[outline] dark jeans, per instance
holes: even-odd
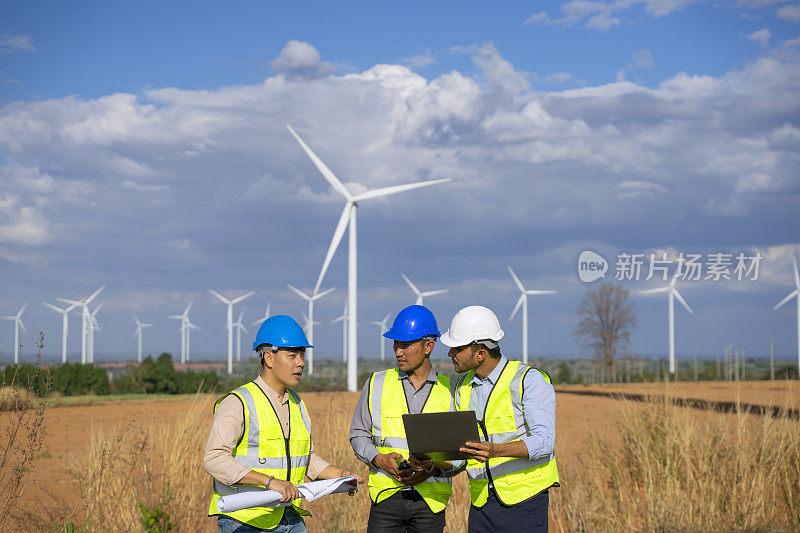
[[[284,512],[282,519],[278,526],[271,533],[306,533],[307,531],[302,517],[291,507],[287,507]],[[228,517],[223,516],[219,516],[217,521],[219,533],[252,533],[264,531],[264,530],[253,527]]]
[[[422,497],[416,490],[401,490],[380,503],[371,505],[367,530],[368,533],[441,533],[445,526],[445,510],[435,515],[430,509]]]
[[[506,506],[499,502],[494,491],[490,490],[489,496],[486,504],[480,508],[471,506],[469,517],[469,533],[498,533],[527,532],[546,533],[548,529],[548,516],[549,494],[547,490],[535,496],[516,505]]]

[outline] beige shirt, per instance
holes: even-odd
[[[204,455],[204,469],[212,476],[226,485],[234,485],[252,470],[233,458],[232,451],[244,434],[244,416],[241,402],[238,397],[230,395],[221,401],[216,411]],[[260,375],[254,381],[263,390],[276,412],[283,429],[284,438],[288,437],[289,425],[289,394],[285,391],[282,397],[267,385]],[[319,475],[330,463],[316,455],[312,439],[309,461],[306,474],[311,480],[315,480]]]

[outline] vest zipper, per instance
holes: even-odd
[[[478,421],[479,426],[483,432],[486,439],[489,441],[489,436],[485,424],[486,412],[489,406],[493,392],[494,392],[496,383],[493,384],[485,405],[482,419]],[[489,480],[489,485],[493,488],[498,499],[502,503],[503,503],[494,487],[494,481],[490,471],[489,464],[490,460],[487,459],[484,466]],[[508,364],[508,360],[502,369],[497,381],[499,382],[503,375]]]

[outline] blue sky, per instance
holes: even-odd
[[[284,129],[288,121],[352,191],[445,176],[454,178],[447,186],[362,204],[359,212],[360,352],[377,351],[377,328],[368,324],[413,302],[399,274],[404,271],[424,290],[447,288],[451,292],[428,301],[444,328],[458,308],[478,302],[496,309],[508,333],[505,350],[520,352],[520,320],[507,321],[518,294],[505,268],[510,263],[529,288],[555,288],[559,295],[531,299],[531,353],[576,354],[574,311],[586,286],[576,277],[576,259],[582,250],[596,250],[613,263],[618,252],[764,254],[759,281],[728,282],[688,281],[679,288],[697,313],[677,312],[678,354],[716,354],[731,342],[757,355],[774,339],[779,353],[796,354],[795,306],[771,307],[792,290],[791,256],[798,253],[798,155],[800,148],[800,5],[787,1],[695,2],[688,0],[522,3],[407,3],[395,5],[251,2],[113,5],[96,1],[75,6],[52,2],[3,3],[0,9],[0,314],[11,314],[29,300],[24,318],[29,330],[44,329],[57,352],[60,318],[37,303],[84,296],[106,283],[96,351],[122,353],[134,350],[132,311],[157,326],[146,331],[144,351],[178,350],[175,323],[164,319],[194,300],[192,320],[204,329],[193,336],[193,353],[222,352],[224,308],[206,290],[259,291],[242,309],[253,321],[269,299],[273,310],[299,316],[303,305],[284,285],[312,287],[343,204]],[[345,253],[339,250],[324,285],[338,288],[317,305],[319,354],[340,351],[340,328],[324,323],[340,315],[345,291]],[[666,301],[636,296],[640,322],[632,343],[635,352],[652,354],[666,351]],[[0,324],[0,349],[11,351],[11,323]],[[70,352],[79,349],[78,317],[71,323]],[[632,292],[655,286],[653,280],[625,283]]]

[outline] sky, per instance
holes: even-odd
[[[512,266],[526,288],[559,291],[529,298],[530,356],[586,356],[573,334],[582,295],[604,280],[582,281],[578,271],[580,253],[592,250],[607,263],[605,278],[628,289],[639,313],[630,348],[634,354],[665,355],[667,348],[666,295],[640,295],[639,291],[666,285],[663,274],[649,275],[654,258],[673,275],[681,257],[699,256],[700,280],[683,274],[676,286],[695,314],[675,306],[677,354],[716,356],[730,343],[755,356],[767,354],[771,340],[778,356],[797,357],[797,304],[772,308],[794,289],[792,256],[800,255],[800,4],[791,1],[577,0],[564,3],[407,2],[397,5],[262,2],[0,3],[0,315],[14,315],[25,302],[23,352],[30,353],[35,330],[45,331],[47,354],[60,353],[61,318],[40,302],[84,298],[104,284],[95,343],[96,358],[126,358],[136,351],[133,314],[155,326],[144,331],[144,353],[179,352],[178,322],[166,319],[192,302],[192,353],[221,361],[226,346],[225,307],[208,293],[210,287],[231,297],[255,289],[256,295],[237,307],[247,324],[263,315],[266,304],[301,321],[305,303],[285,286],[312,290],[345,200],[321,176],[285,127],[289,123],[352,192],[438,178],[452,178],[446,184],[362,202],[358,210],[359,354],[370,357],[379,351],[378,321],[415,301],[400,273],[408,275],[423,291],[445,289],[450,292],[426,300],[444,332],[457,309],[479,303],[496,311],[506,335],[500,346],[509,354],[521,353],[521,317],[509,318],[520,293],[506,268]],[[315,306],[317,357],[341,354],[341,327],[329,322],[342,314],[347,277],[346,236],[322,284],[337,289]],[[1,321],[0,351],[13,354],[13,323]],[[70,318],[70,360],[80,351],[80,317]],[[644,262],[639,277],[623,268],[630,256]],[[446,357],[439,345],[433,358]]]

